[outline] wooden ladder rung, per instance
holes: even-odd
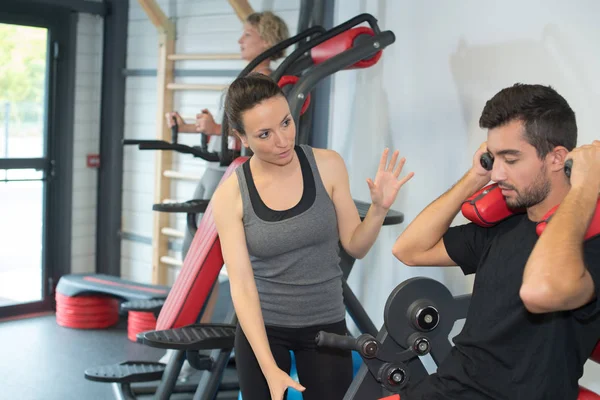
[[[195,181],[199,181],[201,180],[201,176],[197,175],[182,173],[177,171],[169,170],[165,170],[164,172],[163,170],[163,175],[168,178]]]
[[[174,238],[184,238],[184,232],[178,230],[173,228],[167,227],[165,227],[161,229],[162,234],[169,237]]]
[[[193,54],[172,54],[168,55],[168,59],[173,61],[194,60],[241,60],[241,54],[237,53],[201,53]]]
[[[168,90],[187,90],[210,91],[222,91],[226,89],[228,85],[222,84],[192,84],[174,83],[170,83],[166,85]]]
[[[171,265],[169,266],[181,267],[183,266],[183,262],[180,260],[173,257],[167,256],[162,256],[161,258],[160,256],[160,261],[164,264]]]

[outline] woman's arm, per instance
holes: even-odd
[[[387,162],[389,152],[386,148],[381,158],[379,168],[374,182],[370,179],[366,180],[371,192],[372,203],[362,223],[351,194],[350,190],[348,173],[344,161],[338,153],[330,150],[318,150],[317,153],[321,159],[324,167],[319,170],[324,171],[325,179],[331,186],[331,195],[336,211],[338,222],[338,229],[342,246],[348,254],[358,259],[363,258],[371,248],[377,237],[389,209],[393,203],[399,190],[414,174],[410,173],[401,179],[397,179],[406,160],[402,159],[397,165],[398,151],[394,152],[391,161]]]
[[[214,219],[219,237],[223,256],[230,282],[232,300],[240,324],[255,354],[264,374],[269,370],[277,367],[269,346],[267,338],[257,290],[247,249],[244,229],[242,221],[242,206],[236,177],[232,176],[214,193],[212,201]]]

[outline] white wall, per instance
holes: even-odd
[[[160,7],[176,24],[176,53],[239,53],[238,39],[242,31],[242,24],[227,1],[221,0],[158,0]],[[124,152],[123,198],[122,230],[135,236],[150,239],[152,234],[152,212],[154,181],[154,151],[139,151],[136,146],[126,146]],[[131,139],[154,139],[156,135],[156,100],[157,90],[155,77],[128,77],[126,84],[125,125],[124,137]],[[156,69],[158,60],[158,45],[156,29],[150,22],[138,2],[131,0],[130,4],[127,52],[127,69]],[[121,275],[125,278],[143,282],[151,282],[152,245],[125,238],[122,242]],[[184,116],[193,116],[205,107],[215,116],[218,111],[221,92],[184,91],[175,93],[175,108]],[[296,33],[299,5],[299,0],[256,1],[249,1],[255,11],[271,10],[285,20],[292,35]],[[246,64],[241,61],[185,61],[175,63],[175,69],[222,69],[240,71]],[[190,156],[173,154],[173,170],[201,176],[205,169],[203,161]],[[174,180],[171,189],[171,198],[181,201],[190,200],[196,186],[196,182]],[[212,77],[175,78],[177,82],[190,83],[230,83],[234,78]],[[172,226],[182,232],[185,227],[185,215],[171,218]],[[180,141],[185,144],[199,144],[200,138],[193,135],[182,135]],[[172,267],[168,278],[172,281],[177,271]],[[173,251],[171,256],[181,259],[181,255]]]
[[[79,14],[77,29],[75,93],[74,142],[73,175],[73,188],[72,199],[73,203],[72,226],[72,273],[90,273],[95,271],[96,235],[97,169],[86,168],[86,154],[99,154],[100,138],[100,109],[103,40],[103,17],[87,14]]]
[[[420,211],[459,179],[469,166],[475,149],[486,139],[485,131],[478,128],[478,119],[486,100],[502,88],[517,82],[550,84],[562,94],[576,111],[580,133],[579,144],[588,143],[598,137],[595,117],[600,106],[600,81],[593,71],[600,70],[598,15],[600,11],[600,3],[592,0],[580,1],[576,5],[558,0],[519,1],[463,0],[459,2],[441,1],[384,0],[376,1],[336,0],[335,24],[339,23],[361,12],[369,12],[378,18],[382,28],[393,30],[397,41],[386,50],[378,66],[364,71],[345,71],[334,76],[329,147],[341,152],[349,167],[352,193],[357,199],[370,200],[365,179],[374,175],[381,152],[385,146],[400,150],[407,158],[406,170],[417,173],[402,191],[393,208],[404,213],[406,221],[401,225],[383,228],[377,243],[365,259],[357,263],[350,279],[350,284],[378,326],[383,322],[382,312],[388,294],[399,283],[412,276],[427,276],[443,281],[455,295],[469,292],[473,282],[454,269],[405,267],[392,256],[391,249],[396,238]],[[600,392],[600,366],[588,361],[581,384]],[[456,223],[465,221],[459,216]]]

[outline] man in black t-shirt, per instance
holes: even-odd
[[[577,148],[577,128],[574,113],[564,98],[549,86],[517,84],[501,91],[485,104],[479,125],[488,130],[487,140],[474,155],[472,167],[457,184],[422,211],[398,239],[394,247],[394,255],[406,265],[433,266],[460,266],[465,274],[476,274],[470,306],[463,330],[454,340],[455,345],[448,357],[439,365],[437,372],[414,385],[402,396],[402,400],[433,399],[545,399],[576,400],[584,364],[600,338],[600,236],[584,241],[600,193],[600,142]],[[526,213],[517,214],[489,229],[472,224],[449,228],[465,200],[491,180],[498,183],[509,209],[526,209]],[[557,204],[561,204],[540,238],[536,233],[536,223]],[[487,151],[493,159],[493,168],[489,172],[480,165],[480,156]],[[570,180],[563,170],[566,159],[574,159]]]

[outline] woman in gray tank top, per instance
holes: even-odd
[[[250,62],[266,50],[289,37],[289,31],[287,25],[283,19],[269,11],[252,13],[246,19],[241,36],[238,41],[240,48],[240,56],[245,61]],[[221,125],[215,121],[223,121],[223,115],[224,92],[219,101],[218,111],[216,115],[216,120],[208,109],[204,109],[196,115],[195,123],[186,123],[177,111],[166,113],[166,122],[169,129],[173,126],[173,119],[176,119],[179,133],[203,133],[209,136],[208,150],[212,152],[220,152],[221,140]],[[227,167],[223,167],[218,162],[204,162],[205,171],[193,194],[192,199],[210,199],[217,187]],[[215,285],[211,293],[208,305],[202,315],[202,322],[209,322],[212,318],[216,301],[218,297],[219,285]],[[268,75],[272,73],[271,62],[286,56],[283,50],[265,60],[255,67],[253,71]],[[184,259],[193,239],[193,235],[186,228],[183,242],[182,259]],[[193,372],[186,361],[180,377]],[[167,363],[174,351],[170,351],[160,362]],[[230,148],[236,146],[235,137],[230,136]]]
[[[295,145],[296,129],[286,99],[277,84],[264,75],[253,74],[235,80],[228,90],[225,111],[230,126],[244,146],[252,150],[253,156],[217,189],[212,201],[213,212],[230,281],[232,298],[239,322],[235,344],[236,363],[243,400],[268,399],[281,400],[289,386],[301,391],[305,400],[341,400],[352,379],[352,360],[350,352],[316,348],[314,338],[319,329],[345,335],[345,310],[342,294],[342,274],[339,267],[339,242],[355,259],[364,257],[376,239],[384,219],[401,186],[412,177],[412,173],[398,179],[405,160],[399,160],[397,150],[388,162],[388,149],[384,151],[375,179],[367,182],[371,192],[372,205],[362,223],[350,193],[347,171],[343,159],[334,151]],[[294,351],[300,384],[290,377],[290,351]]]

